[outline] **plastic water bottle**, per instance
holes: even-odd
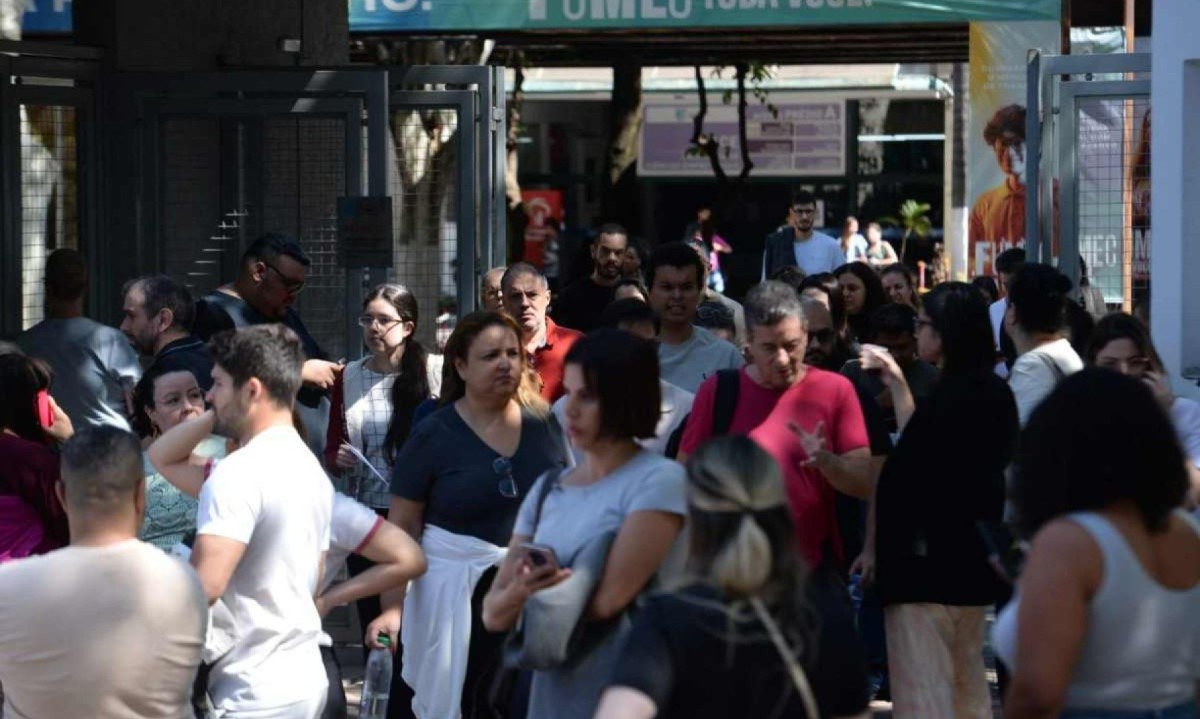
[[[393,659],[390,650],[390,638],[386,635],[381,635],[377,638],[380,646],[371,651],[366,665],[358,719],[386,719],[393,668]]]

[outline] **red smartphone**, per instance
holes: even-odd
[[[54,423],[54,416],[50,400],[49,391],[44,389],[37,392],[35,398],[35,407],[40,425],[45,429],[49,429]]]

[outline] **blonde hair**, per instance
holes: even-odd
[[[707,443],[688,461],[689,499],[694,521],[692,531],[692,568],[732,595],[746,597],[761,594],[778,572],[779,534],[791,535],[787,500],[781,473],[775,461],[747,437],[721,437]]]

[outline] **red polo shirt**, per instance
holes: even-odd
[[[547,316],[545,343],[534,351],[531,362],[542,383],[541,396],[548,402],[552,403],[564,394],[563,379],[565,358],[573,344],[584,335],[575,330],[559,326]]]

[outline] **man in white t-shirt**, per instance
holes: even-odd
[[[704,278],[705,266],[695,251],[684,242],[663,244],[654,250],[647,271],[651,306],[660,319],[659,340],[660,378],[692,394],[705,379],[722,369],[735,369],[744,366],[744,358],[734,345],[693,324],[699,304]]]
[[[56,489],[69,519],[71,546],[0,566],[0,677],[5,693],[4,715],[12,719],[104,717],[114,719],[177,719],[191,715],[190,697],[205,638],[208,609],[200,583],[188,564],[136,539],[146,505],[140,441],[128,431],[104,425],[82,430],[63,445],[61,482]]]
[[[327,681],[319,650],[321,623],[313,598],[319,585],[324,555],[330,544],[332,488],[316,457],[309,450],[292,425],[292,405],[300,384],[304,354],[299,336],[281,324],[264,324],[218,333],[209,344],[215,365],[209,399],[216,416],[215,433],[238,440],[239,449],[217,465],[200,494],[195,545],[191,557],[210,604],[221,599],[232,615],[232,647],[213,663],[208,691],[219,716],[233,719],[240,717],[318,718],[326,701]]]

